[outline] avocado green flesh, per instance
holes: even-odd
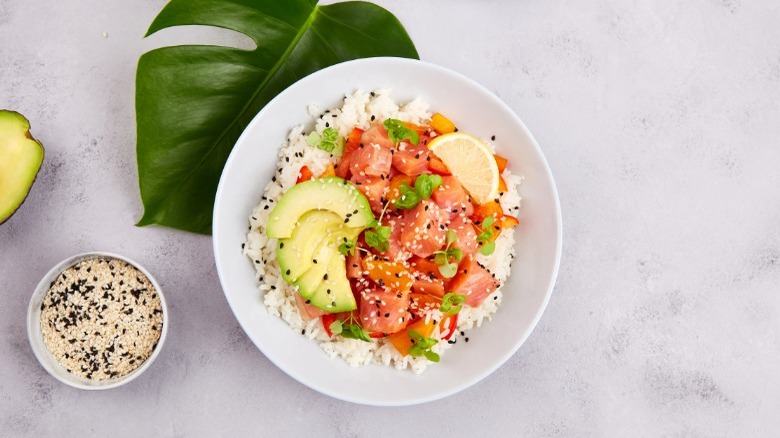
[[[354,240],[361,230],[340,226],[326,231],[326,236],[320,243],[312,256],[318,263],[310,263],[309,267],[293,284],[297,286],[300,294],[318,308],[331,312],[335,312],[356,309],[356,304],[346,274],[345,257],[337,250],[343,239]]]
[[[29,128],[29,122],[20,114],[12,111],[0,110],[0,223],[4,222],[19,208],[26,198],[41,166],[44,155],[44,150],[41,144],[30,135]]]
[[[332,212],[339,216],[346,227],[364,229],[375,221],[368,201],[365,197],[356,187],[340,178],[335,177],[314,179],[297,184],[284,193],[270,213],[266,230],[268,237],[277,239],[290,238],[300,219],[305,213],[314,210],[323,210]]]
[[[309,298],[312,305],[332,313],[352,310],[357,308],[356,302],[348,279],[346,275],[345,261],[342,256],[330,258],[328,269],[328,279],[322,281],[311,297]]]
[[[313,210],[306,213],[301,217],[290,238],[280,240],[281,245],[277,246],[277,256],[281,269],[283,278],[289,283],[294,282],[313,266],[314,254],[322,240],[326,238],[332,228],[340,227],[343,221],[338,215],[329,211],[321,210]]]

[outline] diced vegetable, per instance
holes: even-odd
[[[415,178],[404,174],[398,174],[393,176],[390,182],[389,190],[386,196],[386,198],[391,204],[400,198],[401,194],[400,188],[403,182],[411,186],[413,185]]]
[[[374,258],[365,258],[363,261],[363,268],[367,273],[368,277],[380,286],[386,288],[399,292],[405,292],[410,290],[414,280],[412,276],[402,263],[396,262],[385,261]]]
[[[475,224],[480,225],[486,217],[491,216],[496,220],[500,219],[503,215],[503,210],[499,202],[494,201],[490,201],[484,204],[474,206],[474,212],[472,218]]]
[[[431,118],[430,125],[436,132],[440,134],[444,134],[454,132],[456,128],[453,122],[446,117],[441,114],[437,112]]]
[[[333,334],[330,328],[331,324],[336,320],[336,314],[332,314],[328,313],[321,316],[323,326],[328,336],[332,338]]]
[[[505,215],[501,218],[501,222],[500,220],[502,230],[511,228],[519,224],[519,220],[516,218],[512,216]]]
[[[451,174],[449,170],[445,164],[437,157],[436,158],[433,154],[429,155],[430,159],[428,162],[428,168],[434,173],[444,176]]]
[[[453,315],[447,315],[441,322],[439,326],[440,332],[443,340],[449,340],[456,332],[458,320],[458,315],[457,313]]]
[[[424,338],[430,337],[433,332],[434,328],[433,320],[421,319],[410,325],[404,330],[390,336],[390,339],[393,345],[400,354],[404,356],[408,355],[409,349],[413,344],[412,340],[408,333],[409,330],[413,330],[419,333]]]
[[[503,172],[506,168],[508,161],[507,159],[499,155],[495,154],[494,155],[499,172],[499,173],[503,173]]]
[[[331,163],[319,177],[322,178],[332,176],[336,176],[336,175],[333,163],[332,165]]]
[[[301,167],[296,183],[299,183],[307,181],[313,178],[313,174],[312,171],[305,165]]]

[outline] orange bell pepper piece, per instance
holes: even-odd
[[[424,318],[415,322],[408,326],[403,330],[396,333],[390,336],[390,339],[393,345],[400,354],[404,356],[408,354],[409,350],[413,344],[412,340],[408,333],[409,330],[414,330],[419,333],[422,337],[426,338],[430,337],[434,329],[434,322],[430,318],[427,322]]]
[[[431,118],[430,125],[436,132],[440,134],[444,134],[454,132],[456,128],[453,122],[446,117],[441,114],[437,112]]]

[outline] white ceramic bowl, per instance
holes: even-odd
[[[168,310],[162,290],[154,278],[148,271],[135,261],[119,255],[107,252],[92,252],[80,254],[67,258],[56,265],[41,279],[32,296],[28,307],[27,324],[27,331],[30,344],[36,357],[44,369],[59,381],[76,388],[88,390],[102,390],[114,388],[125,384],[137,378],[152,364],[162,348],[168,331]],[[97,381],[90,380],[68,372],[64,367],[59,364],[44,344],[40,324],[41,304],[50,287],[51,283],[65,270],[84,260],[93,259],[93,258],[114,259],[121,260],[135,267],[147,277],[156,290],[161,302],[163,324],[159,340],[151,355],[137,368],[131,372],[119,378]]]
[[[322,70],[302,79],[277,96],[250,123],[236,144],[224,169],[216,196],[213,225],[213,240],[217,270],[227,299],[238,321],[255,344],[270,360],[292,377],[311,388],[336,398],[369,405],[406,405],[430,401],[458,392],[486,377],[517,351],[539,320],[552,292],[561,254],[561,217],[559,203],[552,175],[539,147],[526,127],[508,106],[482,86],[459,74],[439,66],[419,61],[396,58],[374,58],[347,62]],[[345,94],[360,89],[367,91],[380,88],[390,88],[396,101],[403,102],[419,96],[431,105],[431,110],[440,112],[455,120],[462,131],[484,138],[495,135],[498,152],[508,158],[511,171],[526,176],[521,189],[524,200],[515,233],[517,254],[509,281],[505,284],[503,303],[492,320],[469,332],[470,342],[458,344],[443,355],[440,363],[431,366],[421,375],[377,365],[351,369],[342,359],[329,359],[314,342],[294,331],[282,320],[267,313],[254,277],[254,267],[248,258],[242,255],[241,245],[245,240],[250,212],[260,199],[264,187],[274,173],[278,150],[292,127],[310,121],[306,106],[314,102],[324,109],[340,104]]]

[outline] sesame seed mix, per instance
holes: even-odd
[[[85,378],[98,381],[121,377],[136,369],[151,355],[160,338],[163,321],[160,297],[148,278],[136,268],[121,260],[95,258],[82,261],[64,271],[52,283],[41,305],[41,327],[44,343],[60,365],[69,372]]]

